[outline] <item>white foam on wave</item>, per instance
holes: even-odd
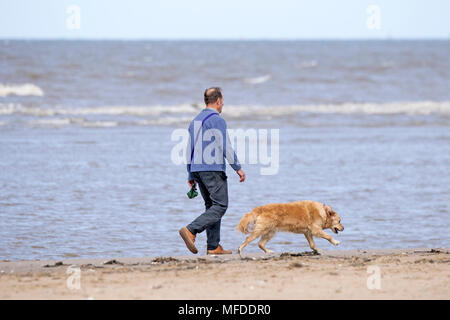
[[[81,118],[47,118],[43,119],[32,120],[28,121],[28,124],[33,127],[59,127],[71,125],[77,125],[85,127],[114,127],[119,125],[119,123],[115,121],[91,121]]]
[[[355,103],[333,104],[311,105],[298,105],[270,107],[264,106],[226,106],[226,114],[232,117],[240,117],[248,114],[274,116],[283,116],[305,112],[319,114],[356,114],[383,115],[406,114],[414,115],[440,114],[450,114],[450,101],[440,102],[429,102],[407,102],[381,103]]]
[[[52,118],[50,119],[41,119],[29,121],[28,124],[32,126],[45,126],[58,127],[68,125],[72,123],[71,119],[56,119]]]
[[[271,79],[271,75],[265,75],[261,76],[252,78],[246,78],[245,81],[246,83],[253,84],[260,84],[266,82]]]
[[[20,114],[34,116],[44,116],[67,115],[121,115],[144,116],[149,116],[160,115],[166,113],[172,114],[187,113],[194,113],[202,109],[191,105],[165,106],[152,106],[148,107],[142,106],[111,106],[97,107],[79,108],[57,107],[52,108],[34,107],[26,107],[20,104],[8,103],[10,104],[0,104],[0,115],[16,114]]]
[[[316,67],[318,63],[317,62],[316,60],[312,60],[310,61],[304,61],[300,63],[299,62],[296,66],[301,69],[312,68]]]
[[[33,84],[28,83],[24,84],[6,85],[0,83],[0,97],[5,97],[9,95],[26,96],[43,96],[44,94],[43,90],[37,86]]]
[[[18,104],[0,104],[0,126],[23,123],[22,115],[26,115],[26,123],[33,127],[57,127],[70,126],[93,127],[141,126],[164,125],[187,125],[202,108],[184,105],[168,107],[157,106],[153,107],[120,107],[72,108],[43,108],[25,107]],[[239,120],[273,120],[280,119],[284,122],[286,118],[297,119],[295,115],[300,115],[299,119],[308,119],[310,113],[317,122],[317,115],[323,114],[326,120],[332,119],[326,115],[346,115],[350,117],[354,115],[381,115],[389,123],[395,124],[398,118],[389,117],[396,114],[401,116],[410,115],[419,116],[436,115],[447,124],[450,114],[450,101],[444,102],[420,102],[386,103],[382,104],[370,103],[358,104],[354,103],[322,105],[304,105],[282,106],[225,106],[223,114],[224,118]],[[420,119],[412,121],[417,124]],[[408,119],[406,116],[399,119]]]
[[[115,121],[86,121],[81,124],[85,127],[115,127],[119,125],[119,122]]]
[[[426,102],[404,102],[382,103],[355,103],[333,104],[277,106],[265,106],[225,105],[223,111],[224,116],[232,118],[247,118],[249,119],[260,116],[279,117],[293,115],[302,113],[323,114],[343,114],[392,115],[397,114],[420,115],[437,114],[450,115],[450,101],[438,102],[424,101]],[[121,116],[130,116],[148,118],[143,121],[165,121],[168,123],[171,121],[184,121],[184,117],[187,115],[191,116],[199,112],[204,107],[196,107],[192,105],[160,106],[110,106],[81,108],[59,107],[26,107],[20,104],[8,103],[10,104],[0,104],[0,115],[20,115],[41,117],[64,116],[62,117],[103,116],[114,117],[114,120],[120,120]]]
[[[188,124],[192,119],[192,117],[165,117],[159,118],[146,120],[126,121],[121,122],[117,121],[91,121],[86,119],[80,118],[49,118],[43,119],[31,120],[27,122],[29,126],[36,127],[60,127],[72,125],[86,127],[90,127],[94,128],[99,127],[135,126],[167,125],[174,125],[183,123]],[[0,122],[0,126],[8,124],[5,122]]]

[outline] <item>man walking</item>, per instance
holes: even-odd
[[[223,98],[220,87],[213,87],[204,91],[204,99],[206,106],[193,120],[189,126],[190,140],[188,147],[188,163],[187,167],[188,175],[188,185],[193,186],[198,186],[205,203],[206,211],[185,227],[181,228],[179,232],[187,247],[195,255],[198,251],[194,244],[196,235],[206,229],[207,237],[207,254],[231,254],[230,250],[224,250],[220,244],[220,233],[221,219],[227,210],[228,202],[228,196],[225,158],[240,177],[240,182],[245,181],[245,174],[231,145],[226,129],[226,121],[220,116],[223,106]]]

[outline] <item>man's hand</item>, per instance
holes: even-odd
[[[196,181],[194,180],[188,180],[188,183],[191,188],[194,186],[196,187]]]
[[[246,176],[245,172],[241,169],[238,169],[240,170],[236,171],[240,178],[240,182],[244,182],[246,177]]]

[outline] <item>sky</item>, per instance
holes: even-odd
[[[226,40],[231,39],[411,39],[422,39],[433,38],[450,39],[450,0],[269,0],[229,0],[225,1],[201,0],[16,0],[0,0],[0,38],[5,39],[208,39]]]

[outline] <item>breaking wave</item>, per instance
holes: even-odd
[[[279,116],[295,114],[304,112],[308,113],[323,114],[348,114],[389,115],[400,114],[417,115],[436,114],[450,114],[450,101],[438,102],[424,101],[426,102],[413,102],[375,103],[355,103],[333,104],[309,105],[280,106],[274,107],[258,107],[254,106],[248,107],[227,107],[236,116],[248,114],[248,113],[275,116]]]
[[[271,79],[271,75],[265,75],[261,76],[252,78],[246,78],[244,81],[249,84],[260,84],[266,82]]]
[[[113,106],[97,107],[79,108],[57,107],[52,107],[48,108],[42,107],[26,107],[20,104],[15,104],[11,103],[9,104],[0,104],[0,115],[15,114],[20,114],[34,116],[44,116],[67,115],[122,115],[145,116],[160,115],[166,113],[173,113],[177,114],[184,113],[193,113],[199,111],[200,108],[190,105],[168,106],[152,106],[148,107],[142,106]]]
[[[43,96],[44,94],[43,90],[37,86],[36,85],[27,83],[28,84],[22,84],[10,85],[0,84],[0,97],[5,97],[9,95],[26,96]]]
[[[356,103],[309,105],[275,106],[238,106],[226,105],[223,110],[223,116],[234,121],[273,121],[272,125],[291,124],[306,126],[351,125],[355,124],[367,126],[386,126],[409,125],[415,126],[430,125],[450,125],[450,101],[438,102],[419,102],[371,103]],[[0,127],[4,128],[10,126],[51,127],[77,126],[84,127],[150,126],[162,126],[187,125],[204,106],[186,104],[171,106],[125,106],[73,107],[48,107],[26,106],[16,103],[0,104]],[[360,120],[363,115],[365,120]],[[359,121],[354,121],[357,116]]]
[[[256,116],[270,116],[275,117],[302,113],[325,114],[343,114],[392,115],[397,114],[416,115],[439,114],[450,114],[450,101],[438,102],[425,101],[423,102],[404,102],[382,103],[355,103],[333,104],[309,105],[275,106],[233,106],[225,105],[223,111],[224,116],[232,118],[252,118]],[[67,116],[85,116],[94,115],[117,116],[135,116],[139,117],[168,115],[179,116],[198,113],[203,107],[199,106],[186,104],[173,106],[112,106],[80,108],[70,107],[29,107],[18,104],[10,103],[8,104],[0,104],[0,115],[21,115],[41,117],[56,116],[60,115]]]

